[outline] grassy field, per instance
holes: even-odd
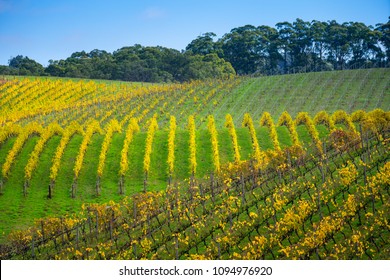
[[[182,181],[159,192],[146,192],[115,202],[89,205],[73,216],[42,219],[29,229],[11,235],[8,242],[0,247],[0,258],[7,259],[182,259],[377,259],[388,259],[390,250],[389,233],[387,224],[389,209],[388,174],[390,167],[386,142],[380,140],[373,134],[366,134],[361,143],[359,138],[340,145],[330,139],[324,139],[325,154],[297,154],[293,152],[275,154],[278,160],[259,170],[252,169],[250,162],[238,163],[233,169],[227,168],[212,180],[201,180],[195,185],[190,181]],[[380,135],[388,140],[388,131]]]
[[[8,222],[1,223],[1,231],[7,233],[11,230],[31,223],[34,219],[46,216],[61,215],[76,211],[84,203],[113,201],[119,201],[124,195],[119,195],[118,178],[120,158],[119,157],[125,135],[121,133],[116,133],[108,150],[105,168],[102,179],[102,190],[100,196],[96,194],[95,188],[97,176],[97,166],[100,150],[104,136],[95,133],[85,155],[85,159],[80,174],[75,198],[71,199],[71,187],[73,180],[73,166],[83,137],[77,134],[72,138],[64,152],[58,177],[52,198],[48,199],[49,176],[52,159],[60,140],[60,136],[55,136],[48,141],[40,157],[37,168],[33,175],[27,196],[23,196],[24,168],[34,147],[38,140],[37,136],[29,138],[18,156],[12,168],[11,176],[2,185],[0,220]],[[167,149],[167,131],[157,131],[153,145],[153,151],[151,157],[151,167],[148,180],[147,190],[154,191],[166,189],[168,180]],[[125,194],[130,195],[142,191],[144,179],[143,166],[146,132],[141,132],[136,135],[131,143],[128,155],[130,165],[125,177]],[[189,131],[178,131],[176,136],[175,163],[173,179],[179,181],[191,177],[189,166]],[[208,130],[201,129],[197,131],[197,177],[208,176],[213,169],[211,144]],[[226,129],[221,129],[218,136],[221,161],[223,163],[231,162],[234,158],[232,145]],[[249,132],[247,128],[237,128],[238,141],[242,160],[249,159],[253,152]],[[262,149],[272,149],[273,145],[266,128],[258,128],[259,142]],[[0,165],[4,163],[6,157],[16,137],[11,137],[0,146]],[[277,129],[280,140],[282,146],[290,146],[291,142],[287,129],[279,126]],[[301,140],[307,143],[311,141],[310,137],[304,127],[299,127],[299,135]],[[319,129],[323,135],[328,133],[327,129],[320,126]]]
[[[207,129],[207,115],[213,115],[216,122],[221,163],[225,164],[234,160],[233,147],[227,130],[224,126],[226,114],[232,114],[236,127],[241,156],[243,160],[249,159],[253,152],[249,129],[241,127],[243,115],[248,112],[253,118],[260,147],[264,150],[273,149],[268,128],[259,126],[259,120],[263,113],[269,111],[276,122],[283,111],[288,111],[294,119],[300,111],[307,111],[313,118],[318,111],[325,110],[330,114],[338,110],[345,110],[348,114],[359,109],[369,111],[378,107],[388,112],[390,108],[390,69],[369,69],[363,70],[340,71],[251,78],[239,78],[227,81],[210,81],[179,85],[168,85],[92,82],[39,78],[27,81],[23,79],[12,80],[0,86],[0,121],[3,131],[10,124],[26,125],[35,122],[45,127],[54,121],[65,127],[75,120],[83,126],[91,118],[98,120],[103,129],[114,118],[122,123],[122,131],[114,134],[107,152],[106,163],[101,181],[102,186],[100,196],[96,192],[98,160],[105,134],[94,134],[88,146],[78,180],[75,198],[71,198],[71,186],[74,179],[73,168],[84,136],[76,133],[65,148],[52,198],[48,199],[49,175],[52,161],[62,135],[52,136],[45,145],[32,176],[27,195],[23,195],[25,167],[40,136],[31,135],[16,156],[8,178],[1,177],[0,216],[1,241],[11,230],[24,228],[40,217],[63,215],[78,211],[83,203],[118,201],[124,197],[118,191],[120,155],[130,117],[138,118],[142,130],[135,134],[128,151],[129,168],[125,177],[125,195],[131,195],[143,190],[144,179],[143,164],[148,124],[153,115],[158,119],[159,127],[154,139],[151,157],[151,165],[147,183],[147,190],[154,191],[166,189],[168,180],[167,167],[169,116],[174,115],[177,120],[178,128],[176,132],[174,180],[181,181],[191,176],[189,166],[189,135],[187,124],[189,115],[194,115],[196,124],[197,161],[198,165],[196,177],[200,178],[209,175],[213,169],[211,156],[212,150],[210,135]],[[18,136],[14,134],[0,141],[0,167],[4,165],[7,156]],[[286,127],[276,127],[281,147],[291,146],[292,142]],[[305,126],[298,126],[297,130],[302,143],[310,144],[312,140]],[[329,130],[320,124],[317,128],[322,139],[328,135]]]
[[[237,124],[244,114],[249,112],[254,120],[258,120],[265,111],[271,112],[273,117],[276,118],[284,111],[288,111],[291,116],[295,117],[298,112],[305,111],[313,115],[318,112],[324,110],[331,113],[341,109],[349,113],[360,109],[365,110],[371,110],[377,108],[381,108],[387,111],[390,109],[390,92],[389,69],[369,69],[366,70],[337,71],[263,77],[250,79],[240,85],[225,99],[214,113],[215,119],[220,119],[228,112],[232,114]]]
[[[91,92],[87,90],[88,86],[87,82],[67,80],[70,84],[59,85],[55,88],[58,92],[65,91],[63,102],[69,102],[68,106],[59,105],[57,109],[49,110],[44,103],[36,103],[32,99],[31,109],[13,122],[24,124],[34,121],[46,125],[54,121],[58,122],[62,125],[66,125],[73,120],[83,123],[90,117],[98,119],[103,126],[114,118],[122,120],[134,109],[134,117],[141,117],[141,125],[156,113],[159,125],[166,127],[171,114],[175,116],[181,128],[185,128],[189,115],[193,114],[196,118],[196,124],[198,128],[206,128],[206,119],[209,114],[214,115],[217,127],[222,129],[226,113],[231,114],[236,126],[240,126],[244,113],[250,113],[256,123],[264,112],[270,112],[275,122],[283,111],[288,111],[293,118],[301,111],[309,112],[313,117],[317,112],[324,110],[331,114],[337,110],[344,110],[348,113],[358,110],[364,110],[369,111],[379,107],[387,112],[390,108],[390,92],[389,69],[372,69],[320,72],[252,78],[239,78],[228,81],[211,81],[200,83],[192,83],[163,88],[153,84],[147,84],[116,82],[110,82],[106,84],[102,81],[97,82],[95,86],[90,86]],[[2,105],[2,108],[22,109],[23,96],[16,95],[16,105],[11,101]],[[128,96],[139,92],[139,88],[148,88],[152,94],[144,94],[142,98],[136,97],[130,99]],[[79,89],[81,94],[73,99],[65,95]],[[35,90],[43,92],[46,86],[37,85]],[[62,101],[60,96],[55,96],[55,101]],[[37,80],[45,81],[47,78],[38,78]],[[86,107],[85,101],[90,101]],[[43,114],[41,108],[47,111]],[[7,112],[4,110],[0,117]],[[48,104],[55,104],[53,100]],[[62,81],[60,78],[53,81]],[[36,99],[37,102],[43,99]]]

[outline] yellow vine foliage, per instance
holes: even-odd
[[[150,169],[150,157],[152,150],[152,146],[154,138],[155,133],[158,128],[158,124],[156,118],[157,117],[153,117],[150,122],[147,134],[145,150],[144,161],[144,171],[147,175]]]
[[[137,110],[138,112],[138,107],[133,109],[132,109],[129,114],[128,114],[121,120],[119,124],[120,124],[121,127],[124,127],[125,123],[126,123],[133,117],[136,112]]]
[[[50,178],[52,182],[55,182],[57,177],[61,161],[64,151],[70,140],[72,136],[76,133],[78,133],[83,134],[83,130],[81,126],[76,122],[72,122],[71,124],[64,129],[61,140],[56,150],[56,152],[52,160],[52,165],[50,171]]]
[[[387,161],[383,167],[381,167],[378,173],[369,177],[368,176],[367,185],[362,185],[363,196],[367,198],[368,197],[372,198],[370,197],[374,196],[375,198],[376,199],[380,199],[381,188],[379,187],[383,186],[387,186],[387,188],[390,184],[390,161]],[[387,224],[387,227],[389,227],[389,224]]]
[[[124,176],[128,169],[128,152],[129,146],[133,138],[134,134],[140,130],[138,123],[136,118],[131,118],[127,129],[125,138],[121,154],[120,168],[119,175]]]
[[[275,126],[272,118],[269,112],[264,112],[260,120],[260,125],[262,126],[266,126],[268,127],[270,132],[270,136],[274,146],[275,151],[279,151],[281,150],[279,141]]]
[[[91,141],[91,139],[94,133],[102,133],[102,131],[99,124],[100,123],[95,120],[91,120],[87,126],[85,134],[78,153],[77,157],[75,161],[74,171],[74,175],[75,179],[77,179],[83,163],[86,150]]]
[[[339,111],[334,112],[332,116],[332,117],[334,124],[344,123],[348,130],[355,133],[357,132],[355,127],[350,117],[346,112],[342,110],[337,110]]]
[[[288,113],[287,111],[284,111],[280,117],[278,121],[278,126],[286,126],[289,131],[292,141],[292,142],[294,146],[298,146],[300,145],[298,135],[297,133],[295,124],[291,117]]]
[[[303,180],[292,180],[279,184],[274,182],[278,189],[264,197],[265,202],[248,209],[244,208],[252,201],[258,201],[256,196],[264,192],[258,188],[253,189],[253,200],[243,203],[241,193],[229,192],[230,188],[218,194],[215,204],[219,211],[208,212],[209,208],[215,203],[210,201],[210,194],[202,195],[198,189],[190,202],[185,192],[188,188],[180,184],[175,188],[169,188],[163,192],[152,192],[140,193],[116,203],[95,204],[83,205],[81,213],[63,218],[46,218],[37,220],[32,228],[13,232],[8,238],[11,250],[17,251],[31,245],[32,240],[46,239],[48,242],[39,247],[49,248],[40,257],[48,256],[55,247],[50,242],[63,234],[66,241],[60,244],[61,249],[53,258],[60,259],[134,259],[147,258],[158,259],[175,257],[175,249],[181,258],[198,259],[214,259],[218,258],[235,259],[260,259],[267,255],[276,253],[278,258],[299,259],[314,258],[315,249],[319,248],[318,256],[322,258],[360,258],[369,250],[373,259],[377,259],[378,246],[369,242],[369,238],[377,235],[377,229],[380,228],[379,235],[389,228],[388,217],[389,204],[387,200],[386,188],[390,183],[390,162],[386,162],[376,174],[367,177],[367,184],[355,183],[352,194],[341,197],[339,179],[328,178],[323,184],[315,185],[311,179]],[[105,238],[96,243],[86,242],[79,242],[77,249],[74,241],[81,232],[81,238],[88,234],[88,230],[77,231],[90,220],[98,232],[104,232],[115,217],[114,227],[109,229],[114,239],[127,234],[130,248],[119,254],[113,249],[114,243],[110,238]],[[176,240],[171,242],[152,237],[156,226],[167,225],[172,214],[181,218],[176,222],[189,230],[173,232],[166,230],[167,236]],[[211,234],[215,237],[207,244],[201,254],[180,254]],[[313,215],[317,215],[319,205],[328,205],[333,204],[332,210],[319,219],[310,220]],[[317,187],[321,188],[319,201],[310,195],[301,197],[302,191],[314,192]],[[347,234],[334,245],[330,238],[340,231]],[[375,212],[365,205],[373,198],[378,202]],[[231,180],[221,183],[227,186],[238,178],[232,173],[226,177]],[[357,228],[351,228],[351,222],[355,222],[360,215],[363,223]],[[258,229],[262,231],[261,235],[255,234],[243,242],[243,238]],[[199,214],[202,203],[207,203],[207,211]],[[346,162],[351,166],[365,164],[361,161]],[[290,242],[283,242],[293,234],[298,238]],[[349,170],[347,176],[351,178],[356,176],[354,170]],[[167,250],[154,250],[166,244]],[[156,223],[149,223],[152,218],[158,216]],[[336,170],[337,174],[344,171],[345,166]],[[255,181],[261,184],[263,178],[259,176]],[[232,216],[242,215],[242,219],[231,218]],[[348,179],[348,185],[355,180]],[[334,201],[335,195],[341,199]],[[132,207],[138,211],[132,213]],[[175,192],[179,197],[174,199]],[[328,246],[327,251],[322,248]]]
[[[188,119],[188,124],[189,136],[190,158],[190,170],[192,175],[195,175],[196,173],[197,164],[196,157],[196,133],[194,117],[193,115],[190,115]]]
[[[209,114],[208,119],[208,124],[207,126],[210,134],[212,146],[213,156],[212,155],[214,166],[214,171],[218,173],[220,170],[220,159],[219,155],[218,138],[218,134],[215,125],[215,121],[213,116]]]
[[[106,132],[99,157],[98,169],[97,171],[98,177],[102,177],[105,163],[105,161],[109,145],[110,145],[112,138],[114,132],[120,132],[121,128],[120,124],[119,123],[116,119],[112,119],[106,128]]]
[[[21,131],[21,127],[19,125],[15,124],[8,124],[1,128],[0,133],[0,144],[2,143],[9,138],[9,137],[18,135]]]
[[[313,120],[313,121],[315,125],[319,124],[323,124],[331,131],[335,129],[335,124],[333,120],[334,119],[330,117],[326,111],[321,111],[317,113]]]
[[[265,163],[265,157],[264,153],[261,152],[260,147],[258,143],[257,137],[253,121],[249,113],[246,113],[243,120],[242,125],[244,127],[248,127],[251,137],[252,145],[254,153],[254,156],[257,162],[256,166],[257,168],[261,166]]]
[[[358,175],[358,172],[354,164],[353,165],[351,161],[348,161],[346,166],[338,170],[338,171],[342,185],[347,186],[351,185],[352,182],[355,181]]]
[[[63,129],[56,123],[51,123],[43,132],[40,137],[40,138],[34,148],[25,167],[25,178],[28,182],[31,179],[32,175],[32,173],[35,169],[38,163],[39,157],[43,150],[45,145],[50,138],[55,134],[59,135],[63,133]]]
[[[286,247],[281,250],[287,258],[293,259],[297,259],[306,257],[308,252],[324,244],[329,236],[343,228],[345,225],[346,220],[350,220],[359,211],[359,207],[363,207],[363,203],[369,199],[381,200],[380,189],[390,184],[390,178],[388,175],[390,171],[390,163],[388,162],[378,170],[380,171],[374,175],[367,177],[367,184],[357,184],[356,191],[352,194],[348,194],[347,198],[342,203],[339,209],[330,215],[325,217],[318,222],[313,224],[312,229],[306,231],[300,242]],[[344,245],[340,242],[340,244],[335,244],[335,251],[329,255],[333,258],[343,257],[344,253],[350,250],[351,244],[355,255],[362,255],[363,246],[361,232],[354,232],[351,236],[349,240],[345,240]],[[358,172],[355,166],[350,160],[346,165],[337,170],[340,177],[340,183],[346,186],[351,185],[357,178]],[[381,216],[384,211],[377,211],[375,220],[367,223],[371,230],[375,224],[373,223],[378,223],[377,226],[389,227],[386,218],[383,221]],[[366,212],[366,219],[374,216],[372,212]],[[330,192],[331,196],[333,196],[333,192]],[[301,216],[302,211],[298,212]],[[338,184],[334,186],[337,188]]]
[[[390,129],[390,112],[388,111],[386,112],[380,109],[376,109],[372,111],[371,111],[366,114],[364,118],[361,122],[362,127],[364,131],[370,131],[380,136],[381,132],[385,131]]]
[[[362,122],[366,117],[367,113],[363,110],[358,110],[356,111],[351,114],[351,118],[352,122]]]
[[[308,114],[307,112],[299,112],[296,118],[295,122],[296,126],[304,124],[306,127],[309,133],[319,152],[322,153],[323,151],[322,147],[322,143],[320,139],[319,138],[319,134],[312,120]]]
[[[24,146],[24,144],[29,137],[34,134],[41,134],[42,132],[42,127],[38,124],[34,122],[29,124],[22,129],[15,142],[13,145],[12,149],[8,152],[5,162],[3,165],[2,170],[2,174],[4,178],[8,178],[11,167],[16,157]]]
[[[236,164],[237,163],[241,161],[238,143],[236,132],[232,117],[230,114],[227,114],[225,118],[226,119],[225,123],[225,127],[227,127],[232,141],[234,152],[234,156]]]
[[[101,120],[108,119],[115,110],[111,106],[112,110],[95,112],[95,115],[91,115],[89,108],[104,104],[131,103],[136,104],[139,99],[144,98],[159,96],[159,102],[166,94],[188,88],[195,85],[189,83],[183,84],[157,85],[123,84],[108,84],[98,83],[91,81],[67,81],[63,80],[49,81],[24,79],[20,81],[10,81],[0,86],[4,98],[0,98],[0,124],[14,123],[22,119],[45,115],[49,115],[59,112],[70,111],[79,113],[84,111],[86,115],[82,118],[95,117],[93,118],[101,117]],[[69,119],[65,118],[62,123],[65,125]]]
[[[175,152],[175,144],[176,124],[176,120],[175,116],[171,116],[170,119],[170,125],[168,139],[168,157],[167,161],[168,165],[168,175],[172,176],[174,169],[174,165],[175,155],[174,150]]]
[[[336,211],[333,215],[327,216],[322,219],[317,223],[313,226],[313,230],[308,230],[300,242],[291,246],[284,248],[283,251],[288,258],[294,259],[298,259],[303,257],[309,251],[322,245],[325,241],[327,237],[331,234],[340,230],[344,226],[345,220],[350,217],[355,215],[358,208],[357,205],[357,195],[349,194],[347,198],[343,204],[343,209],[340,209],[340,211]]]

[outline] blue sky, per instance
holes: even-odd
[[[356,0],[352,1],[336,0],[238,0],[234,1],[226,0],[138,0],[0,0],[0,65],[7,65],[10,58],[20,54],[27,56],[46,66],[49,59],[64,59],[76,51],[100,49],[112,52],[124,46],[130,46],[138,43],[145,46],[162,46],[182,50],[195,38],[205,32],[215,32],[219,38],[232,29],[246,24],[275,26],[278,22],[286,21],[293,22],[297,17],[307,21],[316,20],[326,21],[333,19],[340,23],[351,21],[358,21],[370,25],[387,22],[390,11],[390,0]]]

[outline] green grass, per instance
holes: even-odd
[[[111,210],[104,205],[99,219],[102,223],[98,234],[91,236],[90,232],[95,231],[94,217],[84,210],[78,214],[86,221],[77,231],[63,237],[67,242],[59,242],[60,238],[55,231],[48,230],[48,235],[56,235],[57,243],[52,239],[44,245],[35,249],[36,256],[32,256],[32,251],[6,256],[13,259],[37,257],[38,259],[55,258],[72,259],[76,258],[91,259],[102,259],[101,251],[105,252],[104,257],[116,259],[123,257],[119,252],[129,253],[126,258],[140,259],[138,258],[174,259],[177,254],[180,259],[192,258],[186,253],[201,254],[208,252],[207,257],[218,259],[229,259],[238,257],[233,252],[249,257],[250,252],[261,253],[255,258],[274,259],[290,259],[291,255],[282,250],[291,245],[308,251],[299,258],[310,259],[382,259],[388,257],[389,241],[389,232],[374,218],[384,222],[387,217],[380,215],[388,211],[388,195],[382,167],[387,161],[387,154],[381,153],[387,149],[375,138],[366,142],[372,153],[364,164],[361,157],[368,151],[359,147],[334,154],[329,161],[327,173],[322,173],[320,169],[310,169],[321,164],[322,159],[309,157],[286,172],[280,172],[279,168],[270,166],[266,181],[261,173],[252,172],[245,167],[242,170],[244,178],[250,179],[251,185],[243,185],[233,179],[237,176],[236,171],[224,174],[234,180],[222,184],[222,189],[216,192],[213,199],[201,200],[198,196],[195,200],[187,182],[181,182],[177,199],[182,202],[193,202],[180,204],[182,208],[174,209],[188,215],[189,219],[173,219],[168,210],[154,217],[154,210],[142,210],[142,214],[148,217],[146,229],[143,221],[132,220],[131,201],[126,200],[121,204],[117,205],[116,222],[112,224]],[[319,238],[320,246],[306,240],[315,232],[322,231],[320,223],[326,222],[328,218],[336,220],[337,229],[330,227],[331,238]],[[340,167],[347,164],[356,167],[358,174],[354,181],[346,185],[340,182]],[[290,210],[296,211],[301,202],[309,203],[311,210],[302,216],[303,219],[293,224],[282,221],[291,221]],[[366,189],[362,186],[366,180],[372,182],[372,176],[379,175],[377,185],[380,195],[373,200],[370,195],[365,195]],[[242,250],[258,236],[264,237],[265,250]],[[143,240],[147,236],[153,244],[146,253],[142,246],[131,247],[131,240]],[[167,204],[174,205],[176,197],[164,196],[155,199],[154,204],[159,208]],[[363,236],[367,250],[362,255],[356,246],[351,246],[357,234]],[[221,246],[214,246],[215,236],[227,238],[236,237]],[[181,237],[185,236],[188,243],[174,241],[172,234],[179,231]],[[43,226],[39,225],[24,234],[28,236],[36,236]],[[280,207],[269,204],[275,192],[280,193],[280,198],[275,197]],[[112,231],[107,228],[108,223],[114,226],[115,238],[113,243]],[[134,223],[136,227],[125,232],[127,225]],[[284,229],[275,227],[276,220],[283,225]],[[345,251],[334,248],[335,244],[342,245]],[[243,202],[239,203],[228,203],[232,198]],[[139,249],[133,256],[131,249]],[[305,184],[313,184],[315,188],[309,187]],[[225,231],[233,226],[234,231]],[[297,249],[292,254],[301,254]],[[290,181],[294,177],[297,183]],[[78,252],[73,249],[76,245]],[[165,136],[161,133],[161,140]],[[373,209],[371,203],[375,204]]]
[[[232,142],[230,138],[228,130],[224,128],[225,129],[218,130],[218,138],[220,157],[220,161],[223,162],[230,162],[234,161],[234,154]]]
[[[212,145],[210,137],[211,137],[209,131],[207,130],[200,130],[202,131],[197,131],[196,136],[197,150],[196,148],[197,168],[197,174],[195,174],[199,177],[203,177],[207,175],[211,172],[212,172],[214,168],[212,156]]]
[[[187,178],[191,176],[190,172],[189,149],[189,132],[187,131],[182,131],[180,130],[176,132],[175,143],[175,159],[173,179],[183,178]]]
[[[251,137],[248,129],[246,128],[237,128],[236,131],[238,144],[240,148],[240,155],[242,160],[246,160],[249,159],[252,153],[252,148]]]
[[[348,114],[360,109],[370,111],[376,108],[380,108],[386,111],[390,110],[390,69],[382,68],[368,69],[321,72],[247,78],[238,78],[234,81],[202,83],[193,87],[193,92],[189,94],[189,89],[178,90],[167,93],[163,93],[164,97],[146,116],[142,121],[141,126],[145,128],[144,124],[154,113],[158,114],[159,125],[166,125],[170,115],[174,115],[178,122],[178,127],[184,129],[187,124],[189,115],[193,113],[196,117],[196,124],[198,128],[207,128],[207,115],[214,114],[217,128],[221,129],[224,125],[226,114],[231,113],[236,127],[240,127],[244,113],[250,113],[256,125],[264,112],[270,112],[275,122],[284,111],[288,111],[293,118],[301,111],[307,111],[312,117],[321,110],[325,110],[330,114],[338,110],[345,110]],[[45,125],[58,119],[64,119],[84,121],[78,118],[84,114],[87,118],[92,115],[98,114],[98,119],[103,117],[105,110],[113,110],[112,116],[102,121],[103,125],[115,116],[120,120],[128,113],[130,108],[134,108],[142,102],[143,106],[140,111],[135,113],[136,117],[141,115],[141,111],[155,102],[155,95],[146,95],[142,99],[126,100],[119,100],[115,103],[93,104],[85,108],[76,109],[77,114],[73,114],[72,110],[65,109],[43,116],[39,114],[17,121],[24,125],[31,121],[37,121]],[[215,93],[206,103],[201,101],[214,89]],[[183,104],[177,105],[178,100],[184,95],[186,97]],[[121,82],[110,82],[118,86]],[[101,90],[100,95],[104,95],[107,93]],[[83,97],[83,101],[88,99],[88,95]],[[106,81],[96,81],[101,84]]]
[[[87,164],[83,164],[82,168],[81,168],[77,184],[76,195],[77,198],[84,201],[89,198],[93,198],[98,196],[96,192],[97,172],[98,165],[100,152],[102,143],[103,143],[104,137],[103,135],[94,134],[91,139],[91,142],[85,153],[84,162]]]
[[[244,114],[249,112],[253,118],[254,124],[258,122],[264,111],[269,111],[276,122],[283,111],[288,111],[293,118],[301,111],[307,111],[313,117],[318,112],[322,110],[332,113],[338,110],[344,110],[348,113],[361,109],[368,111],[378,108],[385,110],[390,110],[390,69],[374,69],[369,69],[308,73],[277,76],[270,76],[248,79],[243,82],[231,92],[214,114],[217,124],[222,127],[224,120],[224,116],[228,113],[232,114],[236,125],[240,125]]]
[[[273,149],[273,144],[271,140],[270,139],[269,131],[268,128],[264,127],[262,127],[257,129],[256,128],[256,133],[258,140],[258,144],[259,142],[260,149],[265,150]]]
[[[167,181],[167,173],[168,167],[167,163],[168,151],[168,133],[165,131],[156,131],[154,140],[153,142],[151,158],[151,165],[150,167],[151,171],[149,175],[148,186],[148,190],[157,190],[165,188]]]
[[[125,194],[133,194],[143,190],[144,175],[143,166],[143,162],[145,150],[146,133],[140,133],[135,135],[133,139],[129,148],[128,158],[129,162],[129,171],[126,175],[125,180]]]
[[[125,137],[125,133],[114,133],[111,143],[110,147],[107,152],[106,159],[105,167],[103,171],[103,175],[101,183],[102,187],[101,192],[101,197],[117,197],[119,191],[118,180],[119,182],[118,176],[120,167],[120,163],[118,159],[120,159],[121,151]]]
[[[0,198],[0,232],[8,232],[13,229],[33,224],[34,219],[49,216],[56,216],[76,212],[83,203],[104,202],[111,200],[118,201],[124,197],[119,194],[118,178],[120,159],[125,133],[114,133],[111,144],[108,148],[105,167],[101,181],[101,193],[97,196],[96,187],[98,160],[104,136],[99,134],[94,134],[86,151],[83,164],[77,182],[76,197],[71,199],[71,188],[74,176],[74,165],[83,137],[77,133],[72,137],[64,152],[52,198],[48,198],[49,175],[53,157],[62,136],[54,136],[47,143],[39,159],[38,165],[33,174],[27,196],[23,197],[24,168],[38,138],[37,136],[29,138],[11,169],[11,177],[3,184],[3,194]],[[155,191],[164,189],[167,185],[168,180],[167,167],[167,150],[168,130],[158,130],[155,135],[151,157],[151,164],[147,184],[147,191]],[[144,177],[143,164],[146,135],[145,131],[135,134],[128,153],[129,169],[125,177],[125,194],[130,195],[143,190]],[[189,168],[189,132],[185,130],[177,130],[175,142],[175,160],[173,180],[181,181],[191,176]],[[212,158],[212,149],[209,131],[205,129],[198,129],[196,133],[197,151],[197,168],[196,177],[203,177],[209,175],[214,169]],[[228,132],[225,128],[218,131],[220,159],[222,164],[233,161],[234,157],[232,145]],[[242,160],[249,159],[253,152],[249,129],[237,126],[236,131]],[[269,136],[268,127],[257,127],[256,131],[261,150],[273,149],[273,145]],[[291,146],[291,140],[286,127],[278,127],[277,131],[282,147]],[[6,155],[11,148],[16,138],[11,136],[0,148],[0,164],[4,163]],[[310,143],[310,137],[306,129],[302,125],[298,129],[299,137],[303,143]],[[324,126],[319,126],[320,135],[324,137],[328,132]]]
[[[292,145],[292,141],[288,130],[287,127],[283,126],[277,128],[277,133],[279,142],[282,149],[285,147],[291,146]]]
[[[9,178],[4,184],[3,189],[3,193],[1,197],[1,206],[0,217],[1,225],[0,232],[7,232],[12,229],[17,229],[33,222],[33,217],[29,213],[31,209],[26,209],[25,205],[27,198],[23,196],[24,173],[24,168],[27,163],[29,154],[31,153],[39,137],[35,136],[30,138],[16,158],[11,170]]]
[[[212,150],[209,132],[206,130],[208,113],[214,115],[218,132],[220,159],[222,164],[234,161],[234,155],[231,140],[227,130],[224,126],[226,114],[230,113],[234,118],[242,160],[248,159],[253,152],[249,129],[241,127],[242,118],[245,113],[250,113],[254,123],[261,150],[274,149],[267,127],[259,127],[259,120],[265,111],[269,111],[276,122],[283,111],[287,110],[293,118],[301,111],[307,111],[313,117],[319,110],[327,110],[329,114],[340,109],[350,112],[360,109],[368,111],[378,107],[386,110],[390,110],[390,90],[389,69],[368,69],[300,74],[252,78],[243,78],[231,87],[224,87],[229,83],[200,84],[181,106],[177,105],[178,99],[188,92],[182,91],[169,93],[147,116],[151,116],[157,111],[160,128],[155,135],[151,157],[151,165],[147,183],[147,190],[156,191],[164,189],[168,182],[167,165],[168,112],[176,117],[178,121],[175,143],[175,161],[173,179],[179,181],[190,177],[189,162],[189,134],[186,128],[189,114],[194,114],[197,127],[196,137],[197,147],[197,177],[207,176],[213,171]],[[0,197],[0,233],[30,225],[34,219],[50,215],[63,215],[77,211],[83,203],[95,202],[118,201],[124,196],[119,195],[118,176],[121,151],[125,135],[123,127],[122,133],[114,133],[112,141],[107,154],[105,167],[101,181],[101,194],[97,196],[96,185],[98,160],[104,135],[94,135],[85,155],[84,162],[80,174],[75,198],[71,199],[71,188],[74,177],[73,168],[83,137],[77,134],[72,137],[64,152],[52,199],[47,199],[49,180],[49,175],[52,159],[61,137],[56,136],[49,140],[41,154],[37,168],[33,175],[27,197],[23,197],[24,168],[38,138],[37,136],[31,137],[26,143],[11,169],[11,175],[2,187],[3,193]],[[124,179],[125,194],[129,195],[142,191],[145,177],[143,167],[146,133],[144,128],[140,133],[135,134],[128,151],[129,167]],[[141,100],[137,100],[130,104],[125,103],[96,105],[81,109],[74,114],[70,111],[56,112],[47,116],[38,115],[20,121],[21,125],[33,121],[43,122],[69,118],[89,117],[88,112],[104,112],[106,108],[114,109],[112,116],[124,116],[139,102],[143,102],[142,110],[150,105],[155,99],[151,96],[146,96]],[[0,144],[0,167],[3,163],[16,138],[12,137]],[[286,127],[276,127],[281,147],[293,145]],[[299,126],[297,130],[300,140],[304,145],[312,141],[305,126]],[[317,128],[322,139],[329,133],[325,126],[319,124]],[[201,98],[207,95],[213,89],[217,90],[207,103],[202,105]],[[145,128],[146,117],[140,125]],[[139,116],[142,112],[136,112],[135,116]],[[199,99],[194,104],[194,97]],[[166,108],[161,110],[165,102]]]

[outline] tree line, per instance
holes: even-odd
[[[336,70],[359,67],[372,67],[376,65],[387,65],[390,60],[390,20],[384,24],[377,24],[375,28],[359,22],[347,22],[339,25],[335,20],[324,22],[315,20],[308,22],[297,18],[293,23],[283,22],[277,23],[275,27],[247,25],[233,29],[218,40],[214,42],[215,33],[206,33],[192,41],[187,47],[185,51],[201,54],[216,53],[221,57],[230,62],[238,74],[244,75],[257,73],[262,74],[281,74],[285,73]]]
[[[121,80],[130,81],[159,82],[182,82],[197,79],[220,78],[227,78],[236,75],[263,75],[318,71],[325,71],[367,67],[387,66],[390,62],[390,17],[387,23],[380,23],[373,27],[360,22],[346,22],[341,24],[333,20],[327,22],[314,20],[310,22],[298,18],[293,22],[281,22],[272,27],[264,25],[259,26],[247,25],[235,28],[217,40],[216,34],[211,32],[202,34],[188,44],[185,50],[180,51],[173,49],[159,46],[155,47],[148,47],[137,45],[120,48],[112,53],[95,49],[88,53],[84,51],[73,53],[70,57],[60,60],[51,60],[46,68],[30,58],[20,55],[10,59],[8,66],[0,66],[0,74],[17,75],[43,75],[65,77]]]
[[[0,74],[9,75],[28,75],[49,76],[98,79],[151,82],[183,82],[191,80],[200,80],[214,77],[224,79],[232,77],[236,74],[231,64],[215,54],[199,55],[186,53],[182,53],[176,50],[163,47],[145,47],[137,44],[129,47],[124,47],[112,53],[102,50],[95,49],[88,53],[84,51],[74,53],[69,57],[64,60],[55,61],[51,60],[46,68],[30,58],[19,55],[13,58],[9,62],[9,66],[0,66]]]

